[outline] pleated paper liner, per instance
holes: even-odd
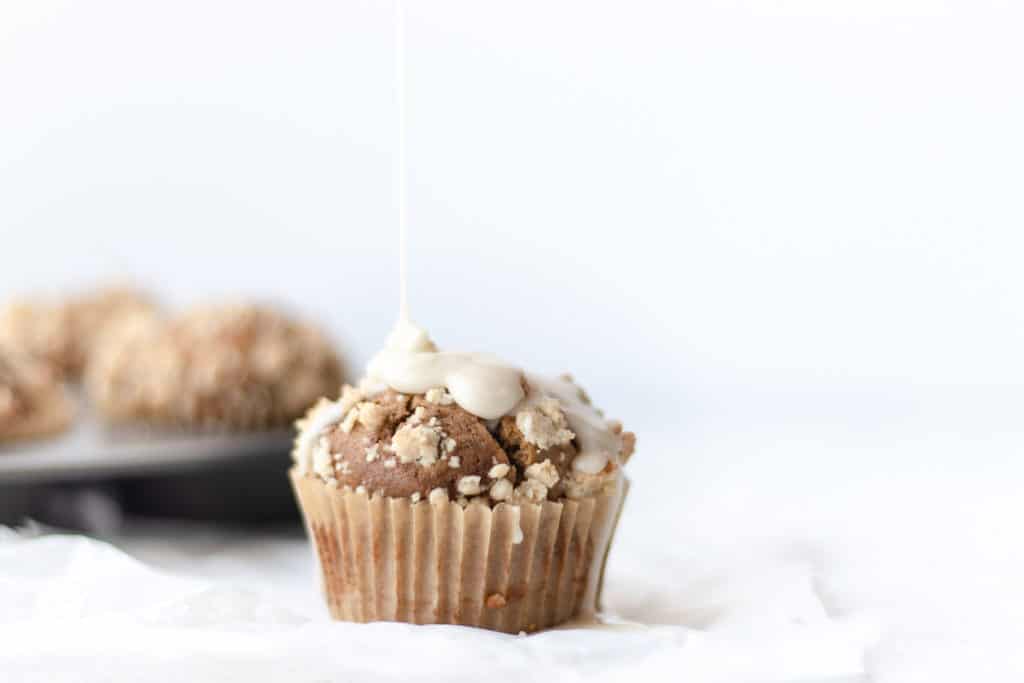
[[[614,491],[585,499],[527,504],[469,505],[465,508],[454,502],[435,503],[377,496],[327,486],[319,478],[302,476],[293,470],[290,474],[320,566],[323,590],[331,615],[338,620],[360,622],[383,621],[476,626],[509,633],[531,632],[562,623],[577,615],[590,615],[597,609],[606,556],[627,486],[621,476]]]

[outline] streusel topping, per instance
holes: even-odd
[[[340,360],[322,333],[268,308],[256,306],[218,306],[198,309],[177,319],[136,320],[108,336],[87,370],[87,387],[106,417],[116,421],[140,420],[158,423],[256,428],[283,425],[301,415],[318,397],[334,393],[343,380]],[[346,409],[360,400],[355,394],[342,398]],[[349,411],[336,411],[342,417]]]
[[[612,463],[595,475],[579,472],[572,465],[578,453],[573,439],[538,439],[521,431],[517,412],[496,422],[478,417],[453,402],[445,404],[436,401],[437,390],[411,396],[389,388],[371,392],[346,385],[337,401],[322,400],[297,424],[300,430],[292,453],[299,471],[317,476],[332,486],[365,489],[368,493],[430,501],[455,500],[465,505],[476,500],[486,503],[535,503],[567,497],[578,498],[593,495],[610,486],[618,475],[618,465]],[[541,402],[552,425],[566,422],[557,399],[549,397]],[[620,440],[624,449],[615,456],[614,463],[624,462],[633,450],[632,434],[624,434]],[[528,397],[535,389],[527,382]]]
[[[8,348],[48,363],[58,374],[74,378],[80,375],[107,328],[126,316],[153,313],[156,309],[150,298],[143,293],[127,287],[115,287],[92,292],[65,300],[27,299],[13,302],[0,310],[0,343]]]

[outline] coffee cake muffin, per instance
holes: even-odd
[[[203,306],[171,320],[142,315],[123,320],[104,336],[101,346],[91,358],[86,373],[86,389],[103,417],[114,423],[138,422],[154,425],[193,428],[260,429],[287,426],[323,394],[336,391],[343,380],[342,364],[328,340],[316,329],[266,307],[250,305]]]
[[[61,382],[49,366],[25,355],[0,349],[0,442],[18,439],[25,439],[55,434],[67,428],[73,417],[73,404]]]
[[[61,300],[49,300],[41,298],[25,299],[9,303],[0,313],[0,344],[48,363],[59,375],[72,379],[78,378],[103,331],[122,317],[156,311],[155,303],[145,294],[129,287],[112,287]]]
[[[545,380],[480,356],[438,353],[424,335],[393,334],[392,344],[371,363],[369,375],[358,387],[345,386],[338,401],[323,399],[299,422],[291,478],[319,558],[326,600],[334,618],[361,622],[381,620],[472,625],[513,633],[538,630],[596,610],[605,556],[626,486],[621,469],[633,453],[636,438],[618,423],[606,421],[570,376]],[[425,387],[443,375],[446,381]],[[440,374],[428,369],[445,366]]]

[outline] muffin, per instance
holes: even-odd
[[[319,560],[324,594],[333,618],[361,622],[385,620],[424,624],[444,623],[477,626],[512,633],[536,631],[596,611],[605,557],[626,487],[621,468],[633,453],[636,438],[618,423],[606,421],[569,375],[550,380],[530,375],[485,357],[437,352],[424,334],[394,335],[390,346],[371,363],[368,377],[357,387],[345,386],[338,400],[321,399],[299,423],[290,476]]]
[[[342,364],[328,340],[315,328],[296,321],[270,308],[252,305],[219,305],[199,308],[171,320],[146,315],[126,318],[108,330],[90,361],[86,372],[86,389],[101,415],[112,423],[140,423],[183,428],[261,429],[287,426],[323,394],[336,391],[343,380]]]
[[[73,415],[73,405],[64,387],[50,367],[35,359],[0,348],[0,442],[44,436],[61,432],[71,423]]]
[[[13,302],[0,311],[0,344],[47,363],[61,376],[73,379],[80,377],[88,358],[104,329],[123,316],[155,311],[155,306],[145,294],[127,287],[111,287],[64,300],[26,299]]]
[[[159,308],[151,297],[144,292],[124,286],[103,289],[72,299],[68,305],[73,328],[76,335],[79,349],[76,370],[81,374],[91,355],[108,332],[125,321],[141,317],[146,318],[154,317],[159,314]]]

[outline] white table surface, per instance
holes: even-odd
[[[1014,403],[1001,400],[962,419],[969,397],[883,409],[875,416],[842,422],[826,415],[787,416],[771,409],[745,411],[742,421],[725,409],[671,432],[650,429],[640,434],[641,449],[630,467],[633,485],[609,565],[605,599],[608,611],[635,624],[607,630],[563,630],[517,638],[467,628],[340,624],[327,621],[312,579],[311,555],[305,540],[292,533],[252,535],[209,527],[130,522],[106,545],[86,538],[6,534],[0,547],[0,668],[11,681],[189,680],[290,681],[379,680],[531,680],[550,670],[564,680],[825,681],[1010,681],[1024,677],[1024,659],[1019,648],[1024,612],[1024,548],[1019,538],[1022,434],[1007,428]]]

